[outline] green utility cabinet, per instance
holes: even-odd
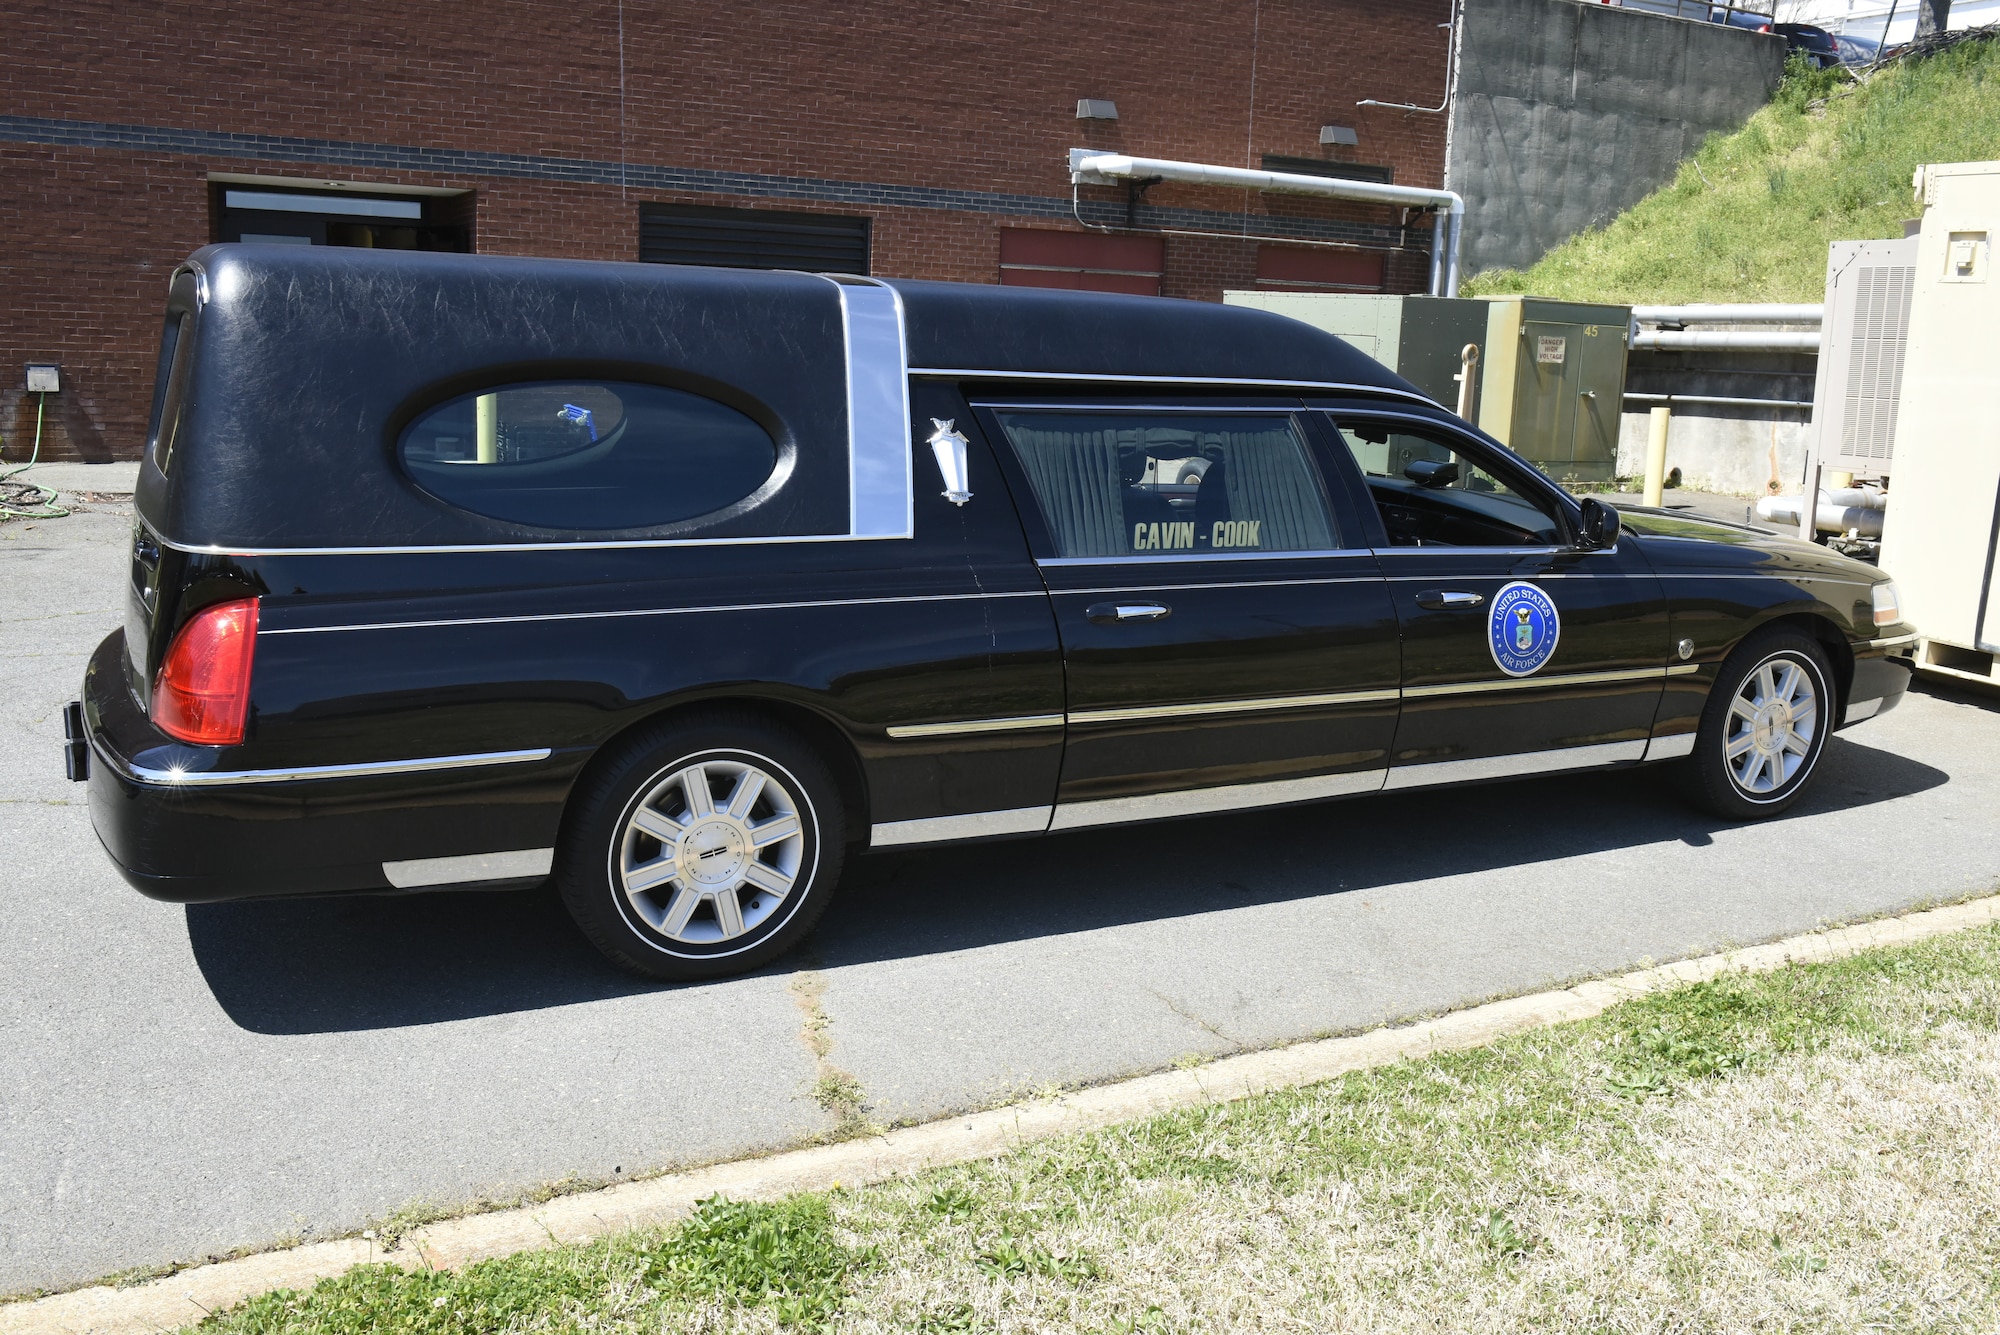
[[[1556,478],[1585,482],[1608,481],[1614,478],[1626,366],[1627,307],[1515,297],[1471,299],[1362,294],[1232,291],[1224,302],[1269,310],[1338,334],[1448,407],[1458,406],[1461,353],[1468,344],[1479,348],[1478,392],[1472,414],[1478,425]]]

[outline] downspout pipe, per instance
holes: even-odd
[[[1464,211],[1463,199],[1454,191],[1168,160],[1153,159],[1075,149],[1069,154],[1072,185],[1114,185],[1128,182],[1156,180],[1385,204],[1430,211],[1437,215],[1437,230],[1432,249],[1431,296],[1455,296],[1458,283],[1458,258]]]

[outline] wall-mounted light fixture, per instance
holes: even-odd
[[[1094,120],[1115,121],[1120,118],[1114,101],[1107,99],[1082,98],[1077,101],[1076,118],[1080,120]]]
[[[1339,125],[1322,125],[1319,134],[1319,143],[1323,146],[1335,145],[1348,146],[1356,146],[1358,142],[1357,133],[1353,128]]]

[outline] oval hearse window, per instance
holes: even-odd
[[[734,408],[689,392],[633,382],[549,381],[515,384],[454,399],[423,414],[403,433],[400,450],[404,466],[422,487],[447,503],[493,518],[545,528],[596,530],[646,528],[713,514],[752,494],[770,478],[778,461],[778,448],[763,427]]]

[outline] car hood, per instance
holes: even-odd
[[[1655,564],[1686,568],[1692,566],[1747,568],[1778,573],[1812,573],[1872,584],[1888,578],[1876,567],[1795,537],[1679,510],[1621,505],[1619,509],[1622,530],[1635,536]]]

